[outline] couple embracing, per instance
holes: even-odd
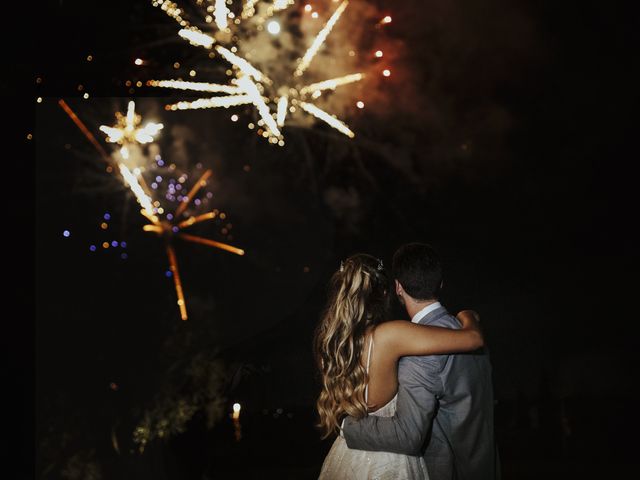
[[[317,405],[323,436],[338,435],[324,462],[320,475],[321,480],[395,479],[400,480],[494,480],[499,476],[494,439],[491,367],[476,313],[467,309],[453,316],[438,301],[442,280],[442,266],[436,252],[429,245],[415,243],[404,245],[394,254],[391,285],[381,261],[369,255],[360,254],[349,257],[332,277],[329,302],[315,335],[315,350],[322,386]],[[411,318],[411,322],[400,320],[388,321],[387,314],[391,287]]]

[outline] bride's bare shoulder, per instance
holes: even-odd
[[[374,336],[376,343],[383,343],[391,341],[395,339],[405,331],[412,322],[405,320],[388,320],[376,326]]]

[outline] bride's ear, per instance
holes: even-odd
[[[399,281],[396,279],[395,281],[394,279],[395,286],[395,290],[397,295],[400,296],[403,292],[404,294],[403,288]]]

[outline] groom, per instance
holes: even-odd
[[[359,420],[349,417],[344,420],[342,433],[349,447],[353,449],[391,452],[409,455],[423,455],[428,469],[430,480],[495,480],[498,476],[493,424],[493,399],[490,361],[486,352],[479,350],[473,353],[414,357],[405,357],[400,360],[398,373],[399,385],[396,414],[392,417],[368,416]],[[460,324],[437,300],[442,281],[442,268],[436,252],[429,245],[413,243],[402,246],[394,255],[392,265],[397,295],[414,322],[451,328],[460,328]]]

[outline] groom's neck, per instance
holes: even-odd
[[[438,299],[422,300],[409,299],[405,301],[406,307],[407,312],[411,319],[419,312],[426,307],[438,301]]]

